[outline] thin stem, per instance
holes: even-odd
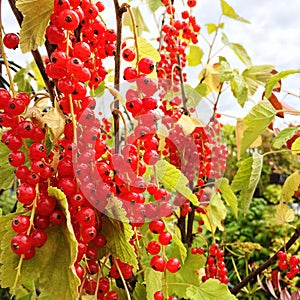
[[[14,97],[16,96],[16,92],[15,92],[13,79],[10,71],[9,62],[8,62],[5,50],[3,43],[3,37],[2,35],[3,29],[1,17],[0,15],[0,47],[3,60],[6,70],[9,82],[11,93],[12,91],[12,96]]]
[[[187,98],[185,92],[184,82],[182,69],[181,60],[179,54],[177,53],[176,57],[177,59],[179,75],[180,80],[181,92],[182,101],[185,112],[188,113],[187,102]]]
[[[127,285],[122,273],[117,261],[118,260],[115,260],[116,266],[119,273],[124,286],[125,292],[126,292],[127,300],[131,300],[131,298]]]
[[[115,66],[114,83],[114,88],[119,91],[120,79],[121,57],[121,53],[122,31],[122,19],[123,13],[127,12],[127,8],[123,6],[121,8],[118,1],[119,0],[114,0],[115,11],[116,19],[116,34],[117,38],[116,43]],[[119,153],[120,151],[120,138],[119,121],[120,115],[115,111],[112,112],[112,113],[114,121],[114,125],[115,145],[115,153]],[[114,108],[119,111],[119,101],[117,98],[114,104]]]

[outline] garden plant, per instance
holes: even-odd
[[[299,218],[290,205],[296,199],[300,181],[298,157],[300,153],[300,130],[296,124],[276,131],[273,125],[276,119],[300,114],[298,110],[287,108],[280,101],[284,94],[281,89],[285,77],[300,73],[299,69],[278,71],[274,65],[254,65],[242,44],[230,41],[226,34],[226,20],[233,19],[240,26],[250,22],[239,15],[231,5],[223,0],[219,0],[221,16],[217,22],[203,24],[197,15],[199,0],[98,1],[94,0],[8,0],[12,15],[20,25],[20,32],[8,32],[0,16],[1,73],[0,78],[0,206],[0,273],[1,299],[85,300],[98,299],[166,300],[187,299],[196,300],[225,299],[300,299],[298,241],[300,234]],[[262,178],[267,183],[269,162],[293,162],[293,167],[286,166],[287,177],[276,195],[268,205],[266,200],[255,196]],[[237,118],[234,132],[221,124],[222,112],[218,110],[221,101],[230,101],[243,107],[255,98],[252,108],[244,118]],[[263,146],[266,131],[272,134],[267,151]],[[32,60],[25,65],[22,54],[32,53]],[[20,61],[11,61],[10,54],[19,52]],[[232,61],[225,55],[229,51],[236,56]]]

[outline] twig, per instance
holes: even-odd
[[[277,253],[275,253],[272,257],[268,259],[265,263],[252,272],[239,283],[232,288],[231,291],[232,294],[236,294],[251,281],[255,278],[266,269],[270,266],[272,265],[278,260]],[[286,246],[282,246],[279,250],[280,251],[288,250],[297,240],[300,236],[300,226],[298,226],[295,230],[294,234],[291,237],[285,245]]]

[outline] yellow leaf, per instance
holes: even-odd
[[[236,142],[238,159],[240,159],[241,142],[243,135],[244,131],[246,130],[247,126],[244,124],[243,119],[239,118],[237,119],[236,130]],[[256,148],[260,146],[262,143],[262,139],[260,135],[249,147],[250,148]]]
[[[284,224],[289,223],[293,221],[295,216],[293,209],[292,209],[287,205],[283,203],[280,203],[276,208],[275,220],[280,224]]]
[[[52,0],[16,0],[16,6],[24,16],[20,33],[20,46],[22,53],[26,53],[32,51],[30,50],[35,50],[45,42],[45,30],[49,22],[50,16],[53,11],[54,1]]]
[[[296,155],[300,154],[300,137],[298,137],[293,143],[291,149],[293,154]]]
[[[182,126],[182,128],[185,134],[188,135],[194,131],[196,127],[203,127],[203,124],[199,119],[185,115],[182,115],[180,119],[179,119],[177,123]]]
[[[43,117],[43,121],[50,129],[52,137],[52,140],[55,140],[60,137],[60,136],[64,131],[66,117],[63,114],[58,106],[58,102],[55,102],[55,107],[54,107],[46,113]]]
[[[219,72],[219,63],[216,63],[212,65],[206,65],[205,67],[200,74],[199,77],[200,82],[206,84],[207,88],[210,92],[212,91],[216,91],[218,92],[220,87]]]
[[[167,128],[164,124],[161,124],[157,130],[157,132],[156,133],[159,138],[159,141],[158,150],[161,151],[165,148],[166,143],[165,140],[166,138],[169,134],[169,132]]]
[[[298,171],[296,171],[287,178],[284,183],[281,194],[280,198],[280,202],[283,202],[288,203],[291,199],[296,191],[298,190],[300,183],[300,172]]]

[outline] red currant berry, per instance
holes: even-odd
[[[155,66],[153,60],[149,58],[143,58],[139,61],[138,65],[138,69],[140,73],[141,72],[145,74],[149,74],[153,71]]]
[[[166,268],[169,272],[174,273],[175,273],[180,269],[181,265],[180,261],[178,260],[180,259],[175,258],[171,258],[167,261],[166,266]]]
[[[40,247],[44,245],[47,240],[47,234],[44,230],[38,229],[34,229],[30,234],[30,238],[31,236],[32,243],[34,247]]]
[[[125,48],[122,53],[122,56],[125,61],[129,61],[130,62],[134,60],[135,58],[135,54],[134,50],[133,50],[129,48]]]
[[[78,15],[75,11],[67,9],[65,9],[59,14],[58,21],[59,25],[63,28],[67,30],[74,30],[78,27],[80,20]]]
[[[28,235],[23,233],[20,233],[18,234],[12,238],[11,243],[11,248],[13,252],[19,255],[23,255],[29,251],[32,247],[32,243],[31,239]]]
[[[160,291],[158,291],[154,293],[154,300],[164,300],[165,298],[164,299],[164,294]]]
[[[148,244],[147,249],[148,253],[152,255],[156,255],[160,252],[161,248],[160,244],[158,242],[154,241],[150,241]]]
[[[165,225],[163,221],[159,219],[157,220],[153,220],[149,223],[149,227],[150,231],[156,234],[160,234],[164,231],[165,227]]]
[[[9,49],[16,49],[18,47],[19,43],[19,36],[17,34],[13,33],[9,33],[5,34],[5,35],[3,39],[4,46]]]
[[[164,257],[159,256],[156,256],[152,257],[152,258],[150,262],[150,266],[155,270],[159,272],[164,272],[166,265],[166,263],[164,259],[162,258]]]
[[[166,246],[166,245],[170,244],[172,239],[172,235],[168,232],[162,232],[159,236],[159,241],[161,244]]]
[[[15,232],[19,233],[23,233],[27,231],[29,229],[30,225],[30,218],[28,216],[24,215],[17,215],[19,216],[15,216],[12,221],[12,227]]]
[[[30,205],[32,203],[36,196],[36,192],[34,187],[26,183],[22,183],[18,188],[16,192],[16,195],[19,202],[26,205]]]

